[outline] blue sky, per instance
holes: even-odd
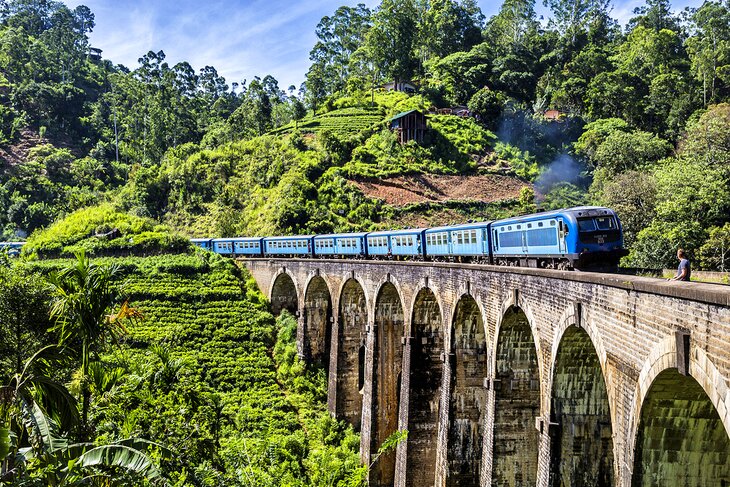
[[[299,86],[309,66],[308,52],[316,41],[314,30],[321,17],[332,14],[339,5],[357,5],[358,0],[228,0],[66,0],[68,6],[87,5],[96,15],[96,27],[90,38],[93,46],[103,49],[104,57],[133,69],[137,67],[137,59],[150,50],[164,50],[170,65],[187,60],[196,70],[212,64],[229,83],[272,73],[284,90],[291,84]],[[631,17],[634,8],[643,4],[644,0],[614,0],[612,16],[624,23]],[[478,0],[479,5],[487,18],[498,11],[501,1]],[[680,10],[687,6],[699,6],[702,0],[673,0],[674,10]],[[538,14],[547,16],[548,12],[538,0]],[[360,0],[371,8],[380,3],[376,0]]]

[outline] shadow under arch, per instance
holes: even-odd
[[[295,316],[298,310],[298,294],[296,286],[292,276],[285,272],[280,272],[275,278],[271,289],[270,298],[273,315],[278,316],[284,308]]]
[[[712,383],[712,377],[722,377],[702,349],[694,348],[690,356],[690,375],[684,376],[675,368],[666,365],[676,363],[676,339],[673,335],[664,340],[651,355],[639,378],[646,387],[640,387],[637,395],[636,422],[632,479],[631,487],[657,485],[671,487],[730,486],[730,431],[717,411],[723,399],[723,391],[727,391],[727,385]],[[712,397],[720,398],[717,404]]]
[[[414,301],[411,324],[411,332],[408,423],[406,485],[415,486],[434,485],[437,454],[436,452],[443,369],[444,338],[442,331],[442,317],[441,308],[435,294],[430,288],[424,287],[418,292]]]
[[[373,366],[372,403],[372,426],[370,452],[376,452],[386,439],[398,429],[401,378],[403,355],[404,320],[403,303],[397,288],[392,282],[386,280],[380,288],[375,301]],[[395,451],[391,451],[381,456],[370,471],[370,487],[391,487],[395,480]]]
[[[479,486],[482,460],[484,426],[486,419],[487,396],[483,383],[488,371],[487,344],[484,323],[481,310],[476,300],[470,294],[463,294],[456,304],[451,327],[451,357],[452,361],[451,376],[452,389],[449,404],[449,421],[447,458],[448,464],[447,487],[466,486]]]
[[[304,356],[307,361],[316,366],[321,367],[327,372],[329,368],[329,356],[332,328],[332,301],[328,285],[322,277],[317,275],[310,280],[306,288],[304,302]]]
[[[341,290],[339,301],[337,364],[337,371],[336,414],[338,418],[343,419],[350,423],[357,432],[361,429],[362,391],[364,385],[365,363],[365,353],[368,313],[366,297],[363,287],[357,280],[350,278],[344,284]]]
[[[611,411],[600,358],[591,338],[585,329],[575,326],[569,326],[564,331],[557,346],[553,368],[550,425],[549,430],[551,442],[550,485],[554,487],[569,485],[588,485],[596,487],[612,487],[615,482]]]
[[[540,384],[540,369],[533,331],[527,316],[522,308],[512,305],[504,312],[497,333],[495,348],[494,381],[494,417],[492,485],[497,486],[524,487],[536,485],[540,442],[540,435],[535,426],[535,418],[539,416],[541,407]]]

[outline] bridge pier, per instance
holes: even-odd
[[[328,409],[360,429],[362,462],[371,463],[383,441],[397,429],[409,429],[409,439],[372,466],[370,487],[424,485],[437,487],[590,485],[594,486],[641,487],[660,484],[669,487],[730,486],[730,331],[730,293],[725,286],[691,283],[680,285],[640,277],[440,263],[251,259],[243,261],[271,299],[273,310],[299,310],[298,342],[320,352],[330,370]],[[319,316],[326,300],[313,301],[314,291],[307,293],[316,273],[329,288],[330,339],[317,349]]]

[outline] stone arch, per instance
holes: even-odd
[[[329,367],[329,354],[332,329],[332,301],[329,287],[324,279],[318,275],[314,275],[307,284],[304,300],[304,358],[314,365],[322,367],[327,371]]]
[[[542,383],[544,367],[543,348],[540,342],[540,335],[535,314],[529,301],[524,297],[522,293],[516,293],[512,292],[502,303],[495,330],[495,334],[491,343],[492,348],[491,361],[491,371],[494,371],[496,367],[496,357],[498,341],[497,339],[500,335],[502,323],[504,318],[513,307],[518,308],[525,316],[529,325],[533,339],[538,361],[538,369]],[[549,409],[549,404],[541,404],[545,410]]]
[[[642,406],[648,392],[656,377],[665,370],[671,368],[676,368],[677,353],[676,344],[676,337],[672,335],[667,337],[656,345],[651,351],[640,372],[636,393],[636,401],[634,407],[630,429],[631,438],[635,437],[638,420]],[[719,411],[723,410],[730,411],[730,386],[723,380],[723,376],[703,349],[692,346],[690,356],[689,367],[690,375],[696,379],[712,402],[714,407]],[[728,435],[730,435],[730,415],[726,414],[726,418],[721,418]]]
[[[666,487],[695,487],[728,485],[730,481],[730,439],[712,402],[698,381],[690,376],[681,375],[675,367],[661,372],[654,380],[643,403],[637,435],[632,486],[637,487],[660,485]]]
[[[269,293],[273,314],[277,316],[285,309],[295,315],[298,311],[298,288],[294,277],[282,269],[276,275],[272,281],[271,288]]]
[[[660,342],[651,352],[640,372],[630,429],[633,457],[628,459],[633,466],[632,486],[649,485],[649,479],[655,479],[657,484],[671,486],[722,485],[723,480],[730,486],[730,418],[728,414],[721,416],[718,411],[727,411],[729,390],[721,375],[703,349],[695,347],[691,349],[689,366],[690,376],[682,376],[677,371],[677,344],[675,336],[669,336]],[[701,451],[692,452],[692,447],[699,444],[703,445]],[[725,464],[713,463],[712,459],[726,459]],[[682,438],[681,444],[676,442],[676,438]],[[670,406],[670,411],[660,410]],[[690,457],[701,461],[690,461]]]
[[[541,405],[539,357],[532,324],[521,307],[512,305],[505,311],[500,320],[495,342],[494,365],[494,415],[492,485],[497,486],[524,487],[536,485],[537,479],[540,435],[535,425],[535,419],[540,416]]]
[[[470,294],[463,294],[456,304],[452,321],[450,346],[452,363],[451,374],[452,389],[449,404],[449,426],[447,448],[448,474],[446,483],[447,487],[478,486],[480,481],[484,430],[486,420],[487,396],[484,381],[488,372],[487,345],[486,334],[482,312],[476,300]]]
[[[372,411],[371,452],[376,452],[386,439],[398,429],[401,377],[403,356],[404,316],[402,299],[396,286],[388,280],[380,287],[375,301],[374,318],[375,331],[373,357]],[[395,452],[391,451],[379,458],[370,473],[370,485],[374,487],[388,487],[393,485],[395,480]]]
[[[551,389],[551,406],[549,432],[551,441],[550,450],[550,486],[557,487],[568,485],[588,485],[598,487],[614,486],[615,480],[614,453],[611,410],[603,370],[605,360],[589,333],[592,329],[587,329],[577,326],[564,326],[555,336],[560,340],[553,345],[554,353]],[[570,321],[577,322],[574,315]]]
[[[410,486],[420,486],[433,485],[435,480],[437,453],[437,440],[443,369],[444,349],[444,339],[442,331],[442,311],[435,293],[429,288],[423,287],[416,295],[412,309],[411,331],[408,424],[406,484]]]
[[[361,425],[362,397],[362,390],[364,386],[365,368],[365,354],[368,312],[367,301],[364,289],[360,282],[353,278],[349,278],[343,285],[340,292],[339,305],[337,362],[336,401],[336,416],[351,423],[355,430],[359,432]]]

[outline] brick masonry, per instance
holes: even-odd
[[[372,459],[383,439],[396,429],[409,429],[409,441],[400,444],[395,454],[379,460],[371,478],[371,486],[445,485],[539,485],[610,485],[652,485],[650,478],[665,478],[663,485],[730,485],[730,288],[721,285],[669,282],[642,277],[455,264],[352,261],[251,259],[243,261],[275,308],[296,309],[300,318],[298,344],[301,354],[326,337],[332,346],[316,348],[328,352],[331,412],[356,424],[359,406],[362,461]],[[313,316],[329,322],[330,331],[306,326]],[[475,304],[478,315],[458,309],[466,296]],[[515,454],[519,471],[511,474],[503,459]],[[688,438],[703,442],[699,448],[676,436],[696,426]],[[700,462],[679,480],[677,473],[686,462]],[[653,417],[657,414],[670,416],[661,422]],[[587,464],[582,457],[600,455]],[[662,432],[674,435],[660,442]],[[474,332],[474,322],[484,328]]]

